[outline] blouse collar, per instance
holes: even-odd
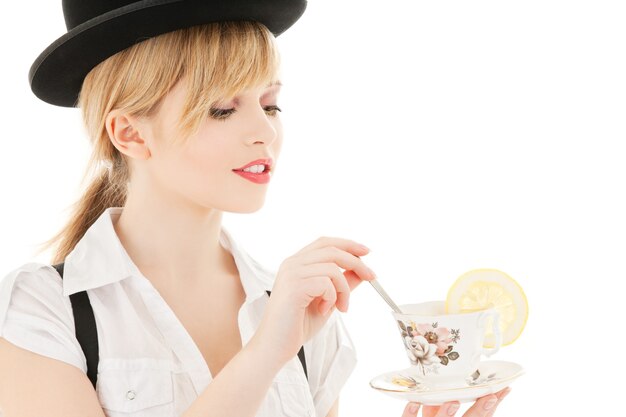
[[[108,207],[89,228],[71,252],[66,257],[64,266],[63,295],[67,296],[77,292],[99,287],[119,281],[132,276],[142,279],[146,279],[132,260],[121,243],[115,231],[113,217],[121,214],[123,207]],[[220,231],[220,244],[232,254],[238,269],[243,288],[246,293],[246,302],[250,302],[264,295],[266,290],[271,290],[275,274],[265,268],[253,259],[233,238],[222,224]]]

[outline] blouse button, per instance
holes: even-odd
[[[132,400],[136,397],[136,394],[134,390],[129,390],[126,395],[127,397],[127,399]]]

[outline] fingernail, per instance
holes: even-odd
[[[367,251],[370,251],[370,249],[366,246],[362,244],[359,244],[360,248]]]
[[[453,416],[458,410],[460,406],[460,404],[456,403],[452,404],[448,407],[448,415]]]
[[[492,409],[496,404],[498,400],[497,398],[490,398],[484,405],[484,409],[487,410]]]
[[[416,404],[412,404],[411,406],[410,404],[409,411],[412,413],[416,413],[418,410],[419,406]]]

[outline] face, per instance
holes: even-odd
[[[157,198],[176,199],[173,203],[188,204],[208,209],[214,208],[222,211],[244,213],[254,212],[262,207],[269,183],[259,183],[249,180],[233,171],[255,160],[269,158],[273,160],[269,173],[270,181],[281,149],[283,133],[277,103],[280,85],[264,86],[242,92],[231,100],[218,103],[201,125],[200,130],[183,145],[172,145],[170,139],[176,136],[176,122],[180,115],[186,92],[185,82],[179,82],[164,99],[158,113],[150,119],[132,119],[122,116],[112,119],[114,113],[108,115],[113,123],[106,122],[111,134],[118,122],[115,146],[131,158],[132,170],[131,193],[145,201],[153,201]]]

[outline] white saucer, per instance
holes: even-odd
[[[412,377],[414,370],[413,366],[401,370],[389,372],[379,375],[370,381],[370,386],[375,389],[390,396],[409,402],[410,401],[418,402],[424,405],[440,405],[449,401],[469,402],[486,395],[497,392],[508,386],[514,380],[525,373],[524,369],[518,364],[505,361],[484,361],[479,364],[478,371],[479,375],[475,374],[465,380],[461,380],[452,387],[441,387],[431,386],[417,378]]]

